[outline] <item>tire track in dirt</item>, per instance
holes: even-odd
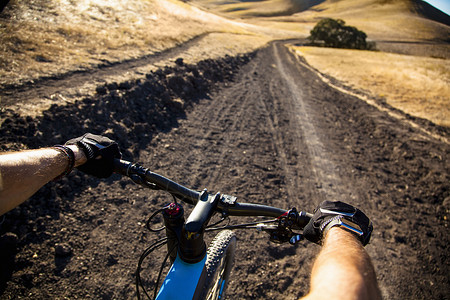
[[[286,84],[290,92],[292,100],[287,100],[291,108],[291,118],[293,121],[294,131],[301,131],[303,135],[303,140],[307,147],[311,161],[312,168],[318,183],[322,186],[321,191],[323,195],[321,200],[340,199],[349,191],[341,181],[338,175],[335,171],[337,169],[336,165],[331,159],[329,154],[315,128],[314,122],[311,118],[312,115],[303,99],[304,95],[299,85],[290,74],[290,70],[286,69],[288,65],[292,67],[296,65],[292,60],[286,62],[281,60],[277,44],[272,45],[274,57],[279,74]],[[296,137],[296,141],[301,141],[300,137]],[[292,57],[284,55],[284,57]]]
[[[236,133],[241,131],[245,125],[246,95],[246,80],[243,83],[239,82],[232,88],[236,91],[223,97],[219,97],[209,100],[203,100],[191,113],[188,120],[180,120],[180,127],[176,132],[176,137],[165,137],[166,148],[179,154],[179,160],[182,161],[183,169],[188,170],[189,175],[186,175],[186,185],[200,189],[204,187],[218,187],[223,177],[223,167],[237,151],[239,151],[241,141],[240,136]],[[184,153],[178,153],[177,148],[182,144],[186,147]],[[190,120],[196,120],[192,123]]]
[[[193,174],[195,181],[191,184],[197,187],[201,185],[206,186],[213,186],[218,184],[223,177],[221,168],[214,168],[214,165],[220,166],[224,166],[228,156],[233,155],[233,148],[239,148],[239,136],[234,133],[242,130],[246,106],[246,83],[249,78],[242,83],[237,83],[233,88],[237,92],[232,95],[227,95],[227,99],[219,98],[214,101],[221,104],[219,106],[213,105],[209,106],[204,112],[200,111],[196,117],[200,119],[204,127],[197,128],[192,154],[186,159],[189,161],[197,161],[199,165],[193,165],[197,172]],[[214,158],[208,162],[196,159],[202,156],[202,152],[208,147],[213,147],[215,153]],[[203,173],[208,166],[213,166],[210,170],[207,175]],[[253,66],[249,73],[253,73],[255,66]],[[208,144],[213,141],[212,145]]]

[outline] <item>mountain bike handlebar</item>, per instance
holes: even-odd
[[[114,171],[119,174],[129,177],[136,183],[151,189],[166,191],[182,201],[195,206],[201,198],[202,192],[195,191],[179,184],[167,178],[137,164],[123,160],[115,159],[114,164]],[[263,216],[279,218],[289,213],[289,210],[264,205],[247,203],[238,203],[236,197],[227,195],[220,195],[220,199],[215,210],[224,214],[232,216]],[[309,221],[313,214],[302,211],[296,213],[293,229],[303,229]]]
[[[114,172],[131,178],[135,182],[146,187],[157,190],[162,190],[167,191],[181,200],[187,203],[194,205],[197,203],[201,193],[185,187],[163,176],[153,172],[143,167],[138,164],[130,162],[124,160],[114,159]]]
[[[161,266],[155,287],[158,287],[163,267],[168,258],[173,264],[157,297],[158,288],[154,289],[154,299],[173,299],[171,292],[177,294],[181,286],[186,286],[182,291],[190,290],[185,299],[221,299],[228,281],[234,255],[235,236],[228,229],[255,229],[268,233],[270,241],[280,244],[287,242],[294,245],[302,239],[302,235],[293,230],[303,230],[313,215],[302,211],[299,212],[294,208],[288,210],[265,205],[238,202],[236,197],[219,193],[213,194],[206,191],[199,192],[186,187],[137,164],[123,160],[114,159],[114,172],[128,177],[136,183],[150,189],[167,191],[174,197],[174,201],[153,213],[147,221],[147,228],[153,232],[165,229],[166,237],[155,242],[142,253],[136,273],[136,288],[138,299],[140,299],[139,288],[150,298],[142,282],[140,275],[143,260],[153,251],[163,245],[167,244],[167,254]],[[224,226],[216,227],[230,216],[252,216],[271,217],[275,219],[243,224],[228,224]],[[227,237],[226,241],[219,238],[207,251],[203,233],[216,230],[222,231],[216,236]],[[163,216],[164,226],[157,230],[150,228],[150,223],[154,216],[160,212]],[[175,198],[194,206],[187,219],[184,218],[184,209]],[[211,225],[207,225],[215,213],[221,214],[221,220]],[[202,272],[191,272],[197,268]],[[187,271],[186,275],[183,270]]]

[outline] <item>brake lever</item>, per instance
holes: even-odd
[[[263,224],[261,223],[256,225],[257,230],[260,231],[264,231],[268,233],[270,237],[269,238],[270,241],[275,243],[280,244],[288,242],[292,245],[294,245],[298,243],[302,239],[302,235],[293,232],[289,229],[283,226],[281,222],[277,225],[271,225]]]

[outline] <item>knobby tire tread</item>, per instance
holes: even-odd
[[[204,291],[203,299],[207,299],[207,294],[212,287],[214,286],[215,282],[215,274],[225,268],[225,284],[224,291],[226,290],[226,286],[228,282],[229,276],[234,263],[234,259],[236,246],[236,237],[234,233],[230,230],[223,230],[217,234],[211,243],[208,249],[208,255],[207,260],[205,264],[207,275],[205,281],[205,285],[206,289]],[[226,259],[226,262],[221,269],[221,264],[222,259]]]

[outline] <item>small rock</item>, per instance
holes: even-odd
[[[123,82],[121,82],[118,86],[118,88],[123,90],[127,90],[131,89],[132,85],[131,82],[127,81]]]
[[[178,66],[183,66],[184,65],[183,58],[177,58],[175,62]]]
[[[38,62],[52,62],[51,60],[41,55],[37,55],[36,57],[35,55],[35,60]]]
[[[55,249],[55,255],[58,256],[62,257],[66,257],[72,254],[72,248],[67,244],[64,243],[60,244],[56,244]]]
[[[16,234],[11,232],[7,232],[0,237],[0,250],[4,252],[5,253],[14,253],[16,250],[17,245],[19,240],[17,235]]]
[[[443,202],[443,206],[447,209],[450,209],[450,197],[446,197]]]
[[[117,82],[113,82],[106,85],[106,87],[109,88],[107,89],[111,91],[116,90],[120,87],[119,86]]]
[[[106,94],[107,90],[106,86],[97,86],[96,89],[96,93],[100,95],[102,95]]]
[[[109,255],[108,259],[107,260],[107,266],[111,266],[117,264],[118,262],[118,261],[113,255]]]

